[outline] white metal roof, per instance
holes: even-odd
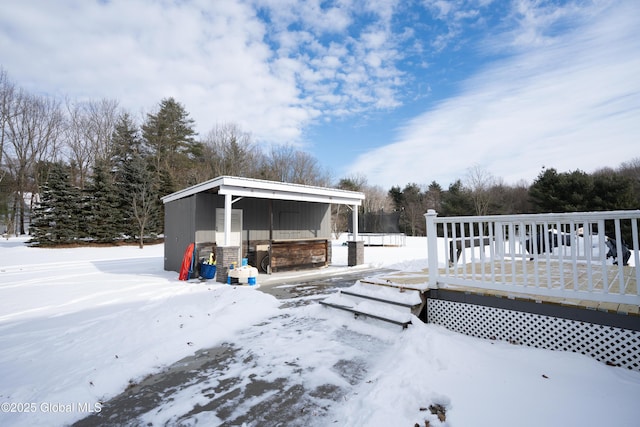
[[[231,196],[314,202],[360,206],[365,197],[364,193],[337,189],[255,179],[250,178],[227,176],[222,176],[178,191],[161,198],[164,204],[201,192],[212,191],[222,195],[230,194]]]

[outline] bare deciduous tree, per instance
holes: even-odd
[[[0,182],[2,182],[3,178],[7,171],[3,167],[3,159],[6,136],[6,124],[10,117],[13,113],[11,107],[13,103],[13,98],[15,94],[15,87],[8,79],[8,75],[4,70],[0,68]]]
[[[476,165],[468,169],[468,170],[465,182],[470,191],[474,206],[475,214],[480,216],[487,215],[492,201],[492,195],[491,188],[496,185],[496,180],[490,172],[479,165]]]
[[[119,113],[117,101],[102,99],[104,100],[81,103],[66,102],[67,116],[64,137],[70,162],[76,170],[75,182],[80,188],[84,188],[87,179],[91,172],[92,166],[98,161],[108,160],[112,154],[111,140]]]
[[[243,131],[237,124],[231,123],[216,125],[206,136],[203,141],[203,157],[206,165],[207,175],[204,179],[200,179],[201,181],[225,175],[248,176],[255,176],[257,168],[256,148],[249,133]]]
[[[118,101],[107,99],[100,99],[102,100],[88,102],[84,105],[85,113],[85,137],[91,144],[94,156],[94,162],[99,161],[108,160],[112,154],[111,140],[120,111]]]
[[[263,178],[271,180],[309,185],[328,185],[330,181],[328,174],[324,172],[314,157],[305,152],[296,149],[290,145],[272,146],[270,153],[266,156]]]
[[[80,188],[84,188],[89,171],[90,166],[93,162],[93,151],[90,143],[85,137],[85,131],[86,121],[84,109],[81,105],[71,103],[67,101],[66,105],[67,113],[63,134],[64,144],[67,149],[67,155],[72,168],[74,184]]]
[[[138,230],[138,245],[141,250],[144,246],[144,240],[146,229],[153,216],[158,196],[157,192],[154,190],[151,182],[142,182],[131,196],[131,208]]]
[[[387,191],[378,186],[365,186],[362,191],[365,195],[365,199],[363,202],[363,212],[376,212],[385,211],[390,212],[393,210],[392,206],[392,202]]]
[[[32,95],[20,90],[13,99],[12,108],[13,113],[9,116],[6,124],[7,132],[6,149],[8,170],[12,173],[16,183],[17,189],[13,205],[14,213],[19,215],[19,234],[25,234],[25,215],[25,194],[31,193],[33,195],[39,191],[39,185],[35,171],[36,164],[45,160],[51,161],[57,157],[59,136],[63,119],[58,102],[51,99]]]

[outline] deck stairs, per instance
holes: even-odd
[[[353,286],[339,290],[319,303],[327,307],[347,311],[353,313],[355,318],[364,317],[396,324],[405,329],[411,324],[413,319],[420,314],[426,302],[425,287],[420,285],[410,285],[397,283],[390,280],[373,278],[359,280]]]

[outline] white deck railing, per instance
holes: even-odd
[[[637,284],[640,280],[638,226],[640,210],[580,213],[507,215],[452,217],[438,217],[435,211],[430,210],[425,216],[427,222],[429,285],[434,288],[455,285],[535,295],[604,302],[640,305],[640,295]]]

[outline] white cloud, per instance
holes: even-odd
[[[283,143],[300,142],[307,127],[322,115],[329,119],[362,111],[398,105],[399,73],[396,68],[397,54],[389,25],[394,5],[391,0],[376,2],[337,0],[333,2],[288,0],[168,1],[138,0],[83,1],[79,0],[35,0],[27,2],[14,2],[4,5],[0,18],[0,62],[14,82],[29,91],[74,99],[114,99],[134,113],[153,110],[162,98],[172,96],[185,106],[203,134],[220,122],[234,122],[250,132],[257,140]],[[364,26],[352,25],[357,16],[365,16]]]
[[[431,41],[431,46],[437,51],[442,51],[459,40],[459,36],[463,33],[465,26],[471,26],[476,25],[476,21],[481,20],[481,15],[479,9],[488,6],[491,2],[491,0],[487,2],[472,0],[423,0],[424,7],[429,10],[433,19],[438,21],[447,28],[443,33],[436,33]]]
[[[34,0],[4,4],[0,16],[0,63],[13,82],[29,91],[76,99],[115,99],[134,114],[153,111],[162,98],[172,96],[185,106],[203,134],[219,123],[235,122],[261,142],[302,143],[311,124],[326,124],[345,117],[367,119],[374,111],[391,112],[409,98],[426,100],[438,82],[431,80],[441,56],[428,51],[428,45],[439,41],[440,47],[463,46],[470,39],[459,37],[466,29],[493,28],[484,20],[493,18],[484,9],[490,0],[423,1],[439,22],[420,23],[415,6],[392,0],[310,0],[240,0],[208,1],[112,0],[103,2],[75,0]],[[437,180],[446,182],[452,177],[461,177],[468,166],[479,163],[491,168],[495,176],[533,178],[542,165],[589,169],[595,161],[614,166],[629,155],[628,141],[638,134],[631,124],[637,117],[638,66],[637,7],[635,1],[592,0],[588,8],[579,0],[553,8],[550,2],[515,0],[499,30],[476,46],[489,55],[515,55],[492,65],[460,85],[460,93],[405,124],[398,132],[394,144],[360,157],[353,167],[386,185]],[[605,141],[615,141],[616,145],[594,155]],[[619,5],[615,17],[607,7]],[[429,68],[428,75],[410,74]]]
[[[291,0],[269,0],[259,3],[273,24],[267,37],[275,43],[277,55],[298,63],[293,76],[306,101],[325,114],[327,119],[355,114],[368,109],[389,108],[400,104],[398,91],[403,82],[398,78],[401,74],[396,67],[399,57],[395,39],[390,26],[393,4],[388,2],[337,1],[323,9],[318,1],[302,2]],[[378,96],[386,97],[379,101]],[[335,21],[330,25],[327,20]]]
[[[2,25],[18,16],[28,17],[27,25],[16,25],[13,33],[2,32],[5,40],[2,57],[12,59],[6,66],[10,77],[16,76],[19,84],[29,90],[38,91],[56,88],[54,95],[76,98],[110,98],[119,100],[124,107],[136,112],[141,108],[153,109],[162,98],[172,96],[182,103],[205,132],[216,123],[232,121],[257,132],[262,138],[273,140],[299,137],[302,126],[314,115],[300,107],[297,89],[291,75],[279,75],[272,72],[269,63],[273,54],[263,40],[265,29],[251,8],[236,2],[204,2],[201,9],[189,3],[114,0],[104,4],[93,2],[26,2],[10,7]]]
[[[488,66],[484,71],[464,82],[458,95],[444,101],[432,109],[410,120],[397,134],[395,142],[360,156],[350,169],[350,173],[364,173],[369,177],[370,183],[389,187],[413,182],[427,184],[434,180],[446,186],[457,178],[463,178],[468,168],[477,164],[512,184],[524,178],[530,182],[537,176],[543,166],[556,168],[562,171],[579,169],[589,171],[605,166],[616,167],[622,162],[639,156],[637,145],[640,126],[640,40],[637,36],[639,17],[637,3],[630,1],[611,5],[607,10],[596,4],[598,15],[582,10],[574,29],[549,36],[544,44],[520,50],[516,55]]]

